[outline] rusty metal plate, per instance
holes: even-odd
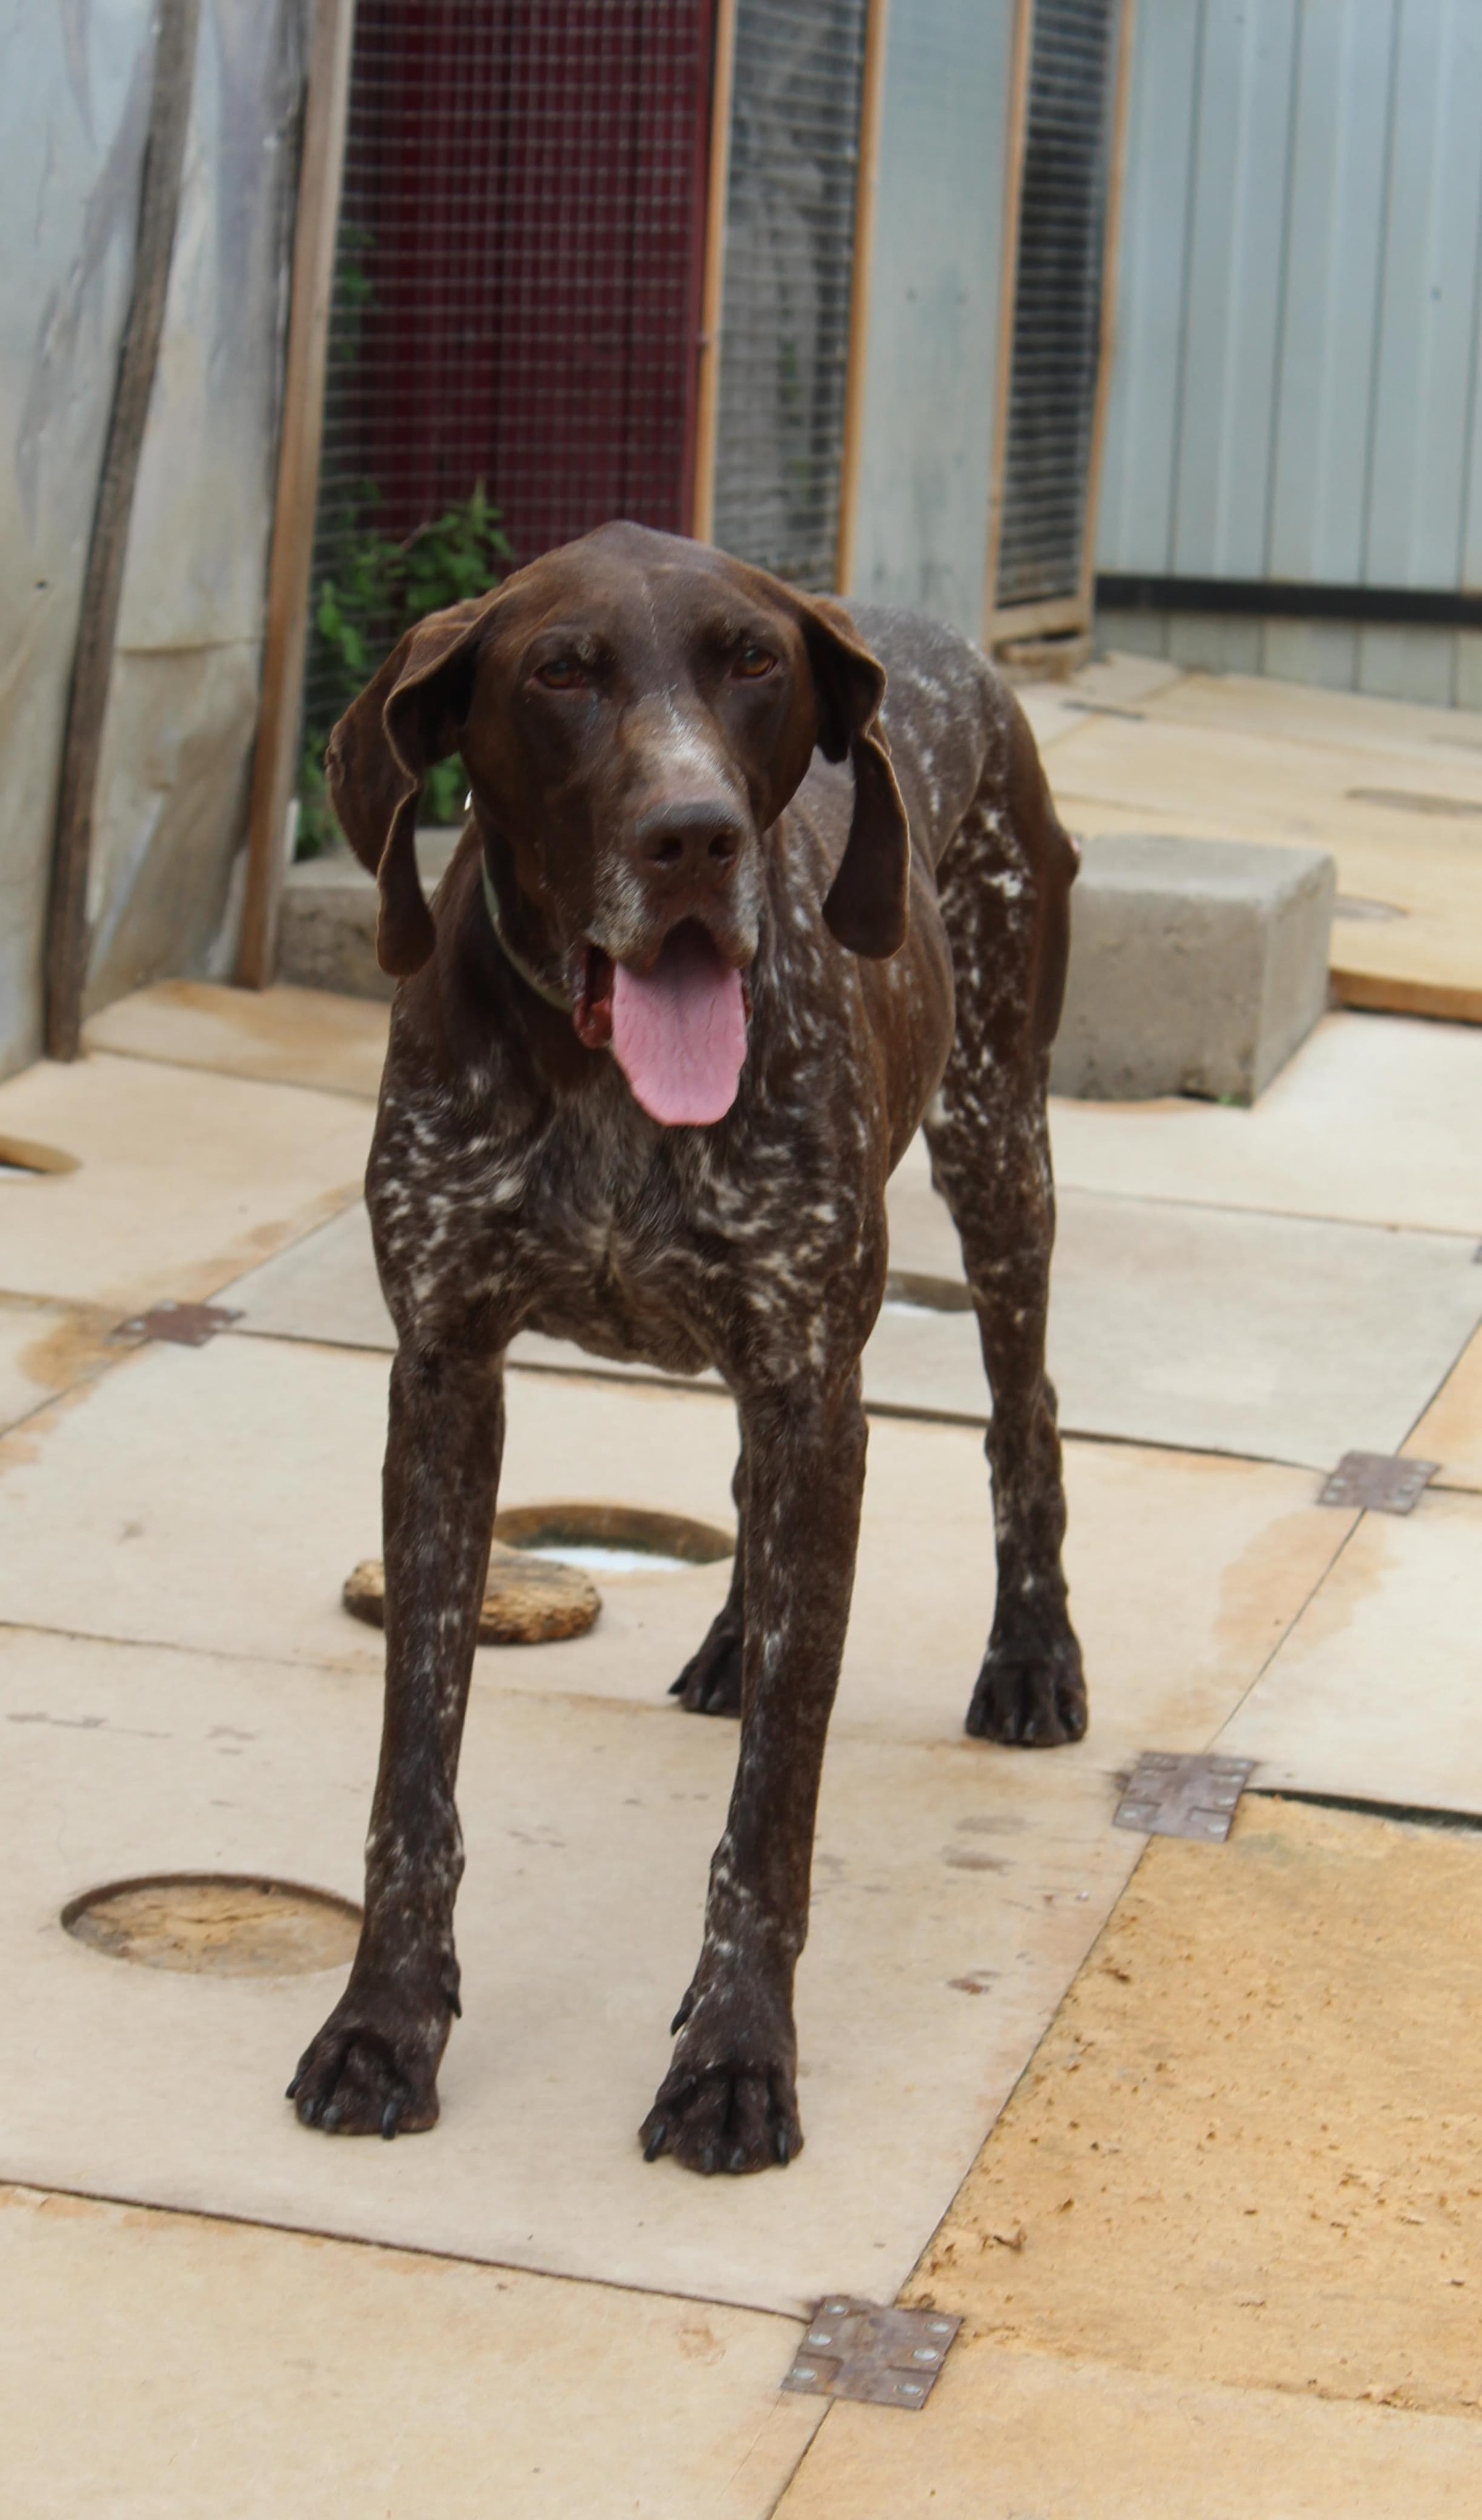
[[[163,1301],[147,1313],[119,1324],[112,1336],[157,1340],[197,1347],[202,1346],[221,1329],[243,1317],[240,1311],[206,1304]]]
[[[925,2404],[962,2321],[938,2311],[886,2309],[837,2296],[820,2303],[782,2386],[786,2392],[859,2401],[919,2411]]]
[[[1138,1831],[1222,1843],[1228,1838],[1239,1798],[1255,1762],[1208,1753],[1184,1756],[1148,1752],[1141,1755],[1114,1816],[1114,1825]]]
[[[1343,1457],[1323,1487],[1318,1501],[1323,1505],[1402,1514],[1411,1512],[1441,1464],[1402,1455],[1389,1456],[1351,1451]]]

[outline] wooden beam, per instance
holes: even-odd
[[[709,543],[713,532],[725,248],[738,0],[718,0],[715,23],[711,124],[696,406],[692,536]]]
[[[354,0],[319,0],[306,98],[292,283],[291,310],[260,704],[248,824],[247,882],[237,972],[239,984],[259,989],[271,983],[276,966],[278,918],[287,850],[286,828],[296,776],[309,592],[323,423],[328,334],[333,292],[354,20]]]
[[[1035,0],[1016,0],[1007,112],[1001,286],[992,428],[983,607],[983,646],[992,649],[997,611],[997,587],[1003,524],[1006,458],[1011,378],[1023,168],[1027,142],[1027,112]]]
[[[870,0],[862,89],[850,310],[850,324],[834,575],[834,587],[841,595],[850,592],[854,567],[858,501],[862,461],[870,318],[874,273],[874,251],[887,40],[888,0]]]
[[[1098,373],[1089,464],[1080,590],[1082,619],[1090,626],[1095,607],[1096,546],[1105,430],[1114,352],[1121,213],[1124,191],[1136,0],[1120,0],[1117,28],[1118,53],[1111,119],[1107,197],[1104,223]]]
[[[135,491],[163,324],[192,96],[200,0],[159,0],[150,116],[145,144],[131,298],[121,342],[85,571],[62,753],[44,958],[45,1046],[50,1058],[69,1061],[79,1055],[89,946],[87,907],[100,759]]]

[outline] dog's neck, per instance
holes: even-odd
[[[555,979],[544,974],[531,955],[521,950],[512,937],[512,921],[505,908],[491,862],[496,850],[495,836],[475,812],[481,844],[479,857],[482,896],[492,932],[507,963],[532,992],[568,1019],[572,1011],[569,993]]]

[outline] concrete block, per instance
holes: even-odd
[[[373,878],[348,852],[296,862],[287,873],[281,909],[277,977],[284,981],[369,999],[390,1001],[396,985],[379,967],[376,950],[379,894]],[[430,828],[417,832],[418,861],[424,886],[430,896],[445,870],[461,833]]]
[[[1179,1093],[1244,1103],[1253,1102],[1317,1023],[1327,1000],[1329,935],[1336,886],[1334,860],[1322,849],[1217,840],[1121,834],[1088,839],[1072,901],[1072,939],[1065,1006],[1052,1065],[1052,1090],[1086,1100],[1138,1101]]]

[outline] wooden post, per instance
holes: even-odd
[[[984,591],[983,645],[991,651],[997,609],[997,585],[1003,522],[1005,467],[1011,380],[1022,182],[1027,141],[1027,111],[1035,0],[1017,0],[1010,80],[1002,250],[1002,271],[992,433]]]
[[[1120,0],[1117,33],[1118,55],[1112,113],[1103,250],[1098,375],[1089,464],[1080,596],[1083,622],[1089,628],[1093,622],[1095,604],[1096,543],[1104,440],[1114,350],[1121,214],[1124,190],[1136,0]]]
[[[120,349],[86,565],[63,746],[53,850],[44,965],[46,1052],[55,1060],[72,1060],[79,1055],[89,944],[87,903],[100,759],[135,490],[163,324],[194,77],[200,0],[159,0],[150,117],[145,145],[132,292]]]
[[[694,488],[691,533],[697,541],[709,542],[713,531],[720,350],[724,281],[724,262],[738,0],[718,0],[715,25],[712,105],[698,375],[696,391]]]
[[[319,0],[305,112],[292,270],[290,324],[259,716],[249,813],[247,880],[237,976],[243,986],[265,988],[274,976],[289,808],[294,788],[323,417],[327,351],[343,159],[355,0]]]
[[[853,573],[858,499],[863,451],[863,434],[876,220],[889,0],[870,0],[862,89],[848,350],[834,575],[835,591],[848,594]]]

